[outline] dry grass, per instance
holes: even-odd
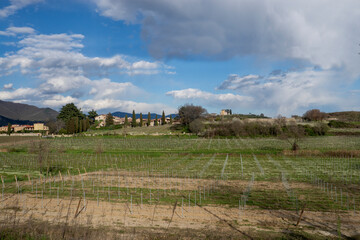
[[[323,157],[360,157],[360,150],[336,150],[324,151],[324,152],[317,150],[300,150],[296,151],[288,150],[283,150],[283,154],[286,156],[297,156],[312,157],[316,156]]]

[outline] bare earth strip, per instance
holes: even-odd
[[[186,204],[182,207],[181,203],[177,202],[173,215],[174,205],[141,205],[135,202],[121,203],[104,202],[86,201],[86,208],[84,208],[84,202],[78,198],[70,199],[48,199],[37,199],[32,195],[23,194],[17,195],[5,196],[5,201],[1,202],[0,209],[0,222],[12,221],[15,213],[17,221],[24,222],[30,219],[33,220],[45,221],[56,224],[66,223],[70,225],[79,224],[84,226],[99,227],[109,227],[115,229],[122,229],[132,227],[146,228],[151,227],[154,231],[166,228],[191,229],[206,229],[210,230],[225,229],[236,232],[244,238],[247,237],[246,233],[253,230],[261,230],[272,229],[276,231],[282,231],[285,229],[293,228],[299,217],[296,212],[281,210],[262,210],[254,208],[247,208],[239,213],[239,209],[215,206],[195,206],[192,202],[190,207]],[[351,236],[360,232],[360,211],[355,211],[338,213],[328,212],[315,212],[305,211],[303,218],[298,228],[308,232],[319,233],[323,235],[336,236],[338,228],[338,220],[341,219],[341,233],[347,236]]]

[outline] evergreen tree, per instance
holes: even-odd
[[[161,125],[165,125],[166,124],[166,120],[164,111],[162,112]]]
[[[75,128],[75,132],[73,133],[78,133],[79,131],[79,119],[80,118],[76,117],[74,119]]]
[[[143,125],[143,117],[141,112],[140,115],[140,121],[139,126],[142,127]]]
[[[12,130],[12,124],[10,123],[8,123],[7,133],[10,137]]]
[[[79,132],[78,130],[79,133],[83,131],[83,120],[80,120],[79,123]]]
[[[150,126],[151,124],[151,115],[149,111],[148,113],[147,126]]]
[[[66,122],[66,130],[68,134],[74,134],[76,131],[76,118],[74,117],[70,119]]]
[[[114,119],[111,113],[110,112],[106,115],[105,124],[107,126],[115,125],[114,124]]]
[[[173,124],[173,121],[171,113],[170,116],[170,124]]]
[[[64,105],[61,109],[57,118],[63,120],[65,123],[73,117],[77,117],[80,119],[81,119],[85,118],[84,114],[81,111],[81,110],[76,107],[74,103],[71,103]]]
[[[132,119],[132,127],[136,127],[136,117],[135,110],[133,110]]]
[[[156,120],[155,118],[154,126],[158,126],[158,118],[156,114]]]
[[[88,117],[86,120],[86,130],[84,131],[87,131],[90,127],[90,120]]]
[[[128,125],[128,117],[129,116],[125,115],[124,126],[127,127]]]
[[[97,113],[93,108],[92,110],[88,112],[88,117],[90,120],[90,121],[94,122],[95,121],[95,117],[99,116],[98,115]]]

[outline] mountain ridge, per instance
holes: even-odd
[[[0,100],[0,116],[1,116],[14,121],[30,121],[37,122],[35,121],[44,122],[56,119],[58,112],[50,108],[39,108],[35,106],[26,104],[10,102]]]

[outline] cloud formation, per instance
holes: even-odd
[[[256,55],[283,59],[285,58],[304,59],[323,68],[340,67],[354,68],[352,61],[357,57],[360,29],[359,14],[360,2],[356,0],[335,1],[318,0],[309,2],[280,0],[269,1],[265,0],[254,1],[250,0],[190,0],[171,1],[165,0],[156,0],[149,2],[145,0],[130,1],[124,0],[93,0],[96,4],[100,14],[115,20],[121,20],[135,24],[142,24],[142,36],[149,44],[149,49],[153,56],[160,58],[184,58],[197,56],[219,59],[227,59],[236,56]]]
[[[240,103],[240,105],[244,106],[248,104],[253,101],[253,98],[249,96],[245,96],[237,95],[231,93],[221,94],[216,94],[204,91],[197,89],[189,88],[187,89],[170,91],[165,94],[171,96],[176,99],[188,101],[195,100],[207,106],[224,107],[222,106],[234,107],[238,107]]]
[[[309,106],[320,106],[333,104],[340,107],[348,106],[349,99],[345,92],[346,87],[359,80],[360,74],[359,39],[360,33],[360,1],[354,0],[337,1],[319,0],[314,1],[260,0],[256,1],[250,0],[181,0],[177,1],[159,0],[148,1],[144,0],[129,1],[125,0],[93,0],[96,4],[99,13],[116,21],[124,21],[130,24],[140,24],[142,28],[142,35],[152,56],[161,59],[178,58],[182,59],[195,58],[219,60],[250,56],[260,61],[277,62],[290,62],[296,69],[280,75],[259,76],[251,73],[245,76],[231,75],[216,89],[236,92],[229,101],[229,105],[238,102],[239,106],[268,109],[282,113],[295,113]],[[167,93],[178,99],[202,99],[205,104],[215,105],[223,94],[205,92],[197,89],[185,89]],[[237,100],[235,96],[252,97],[252,101]]]
[[[171,96],[177,99],[198,101],[206,106],[230,107],[236,109],[244,108],[262,110],[269,114],[284,114],[288,115],[303,112],[310,107],[315,105],[320,106],[326,106],[331,105],[341,107],[348,100],[346,96],[340,96],[333,90],[333,86],[338,86],[338,78],[332,78],[337,74],[333,72],[319,71],[312,69],[307,69],[300,72],[296,71],[272,73],[267,76],[251,75],[241,76],[234,74],[229,75],[228,79],[221,83],[217,90],[229,90],[237,92],[239,94],[222,94],[205,92],[197,89],[186,89],[168,92],[167,95]]]
[[[123,75],[150,74],[167,73],[168,70],[173,68],[160,62],[151,62],[143,60],[134,60],[128,56],[120,55],[115,55],[111,57],[89,57],[82,54],[81,50],[84,46],[82,42],[84,36],[80,34],[35,34],[35,31],[27,28],[16,28],[12,27],[4,31],[5,33],[26,34],[15,43],[19,50],[7,53],[2,57],[0,57],[0,76],[12,75],[15,72],[19,72],[25,76],[36,79],[39,83],[36,88],[22,88],[14,89],[8,85],[4,86],[3,91],[0,91],[0,99],[21,102],[35,103],[38,105],[49,106],[58,108],[67,103],[74,102],[85,108],[90,106],[85,103],[90,103],[88,99],[91,98],[93,102],[98,102],[93,108],[100,111],[103,107],[110,108],[110,105],[102,104],[98,104],[106,99],[108,104],[110,102],[114,103],[113,108],[117,106],[125,106],[136,105],[135,101],[128,105],[124,105],[119,104],[120,99],[129,99],[137,97],[145,92],[130,82],[115,82],[107,77],[112,74]],[[7,36],[14,36],[11,34],[7,34]]]
[[[31,34],[35,33],[35,30],[33,28],[29,27],[9,27],[4,31],[0,31],[0,35],[5,36],[13,36],[25,34]]]
[[[0,18],[5,18],[16,13],[17,11],[30,5],[38,3],[43,2],[43,0],[10,0],[10,5],[0,9]]]

